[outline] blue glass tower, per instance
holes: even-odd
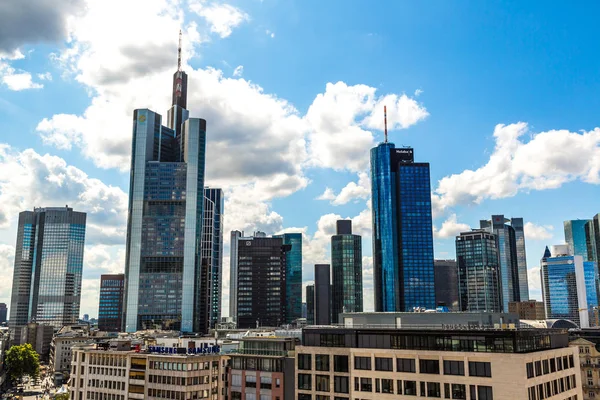
[[[209,310],[207,316],[209,320],[209,324],[200,321],[206,325],[199,330],[205,330],[209,327],[213,327],[221,320],[221,304],[222,272],[223,246],[223,224],[224,198],[222,189],[205,187],[204,190],[204,214],[202,244],[202,253],[203,265],[207,265],[206,276],[206,281],[210,283],[205,286],[201,285],[201,290],[203,297],[208,297]]]
[[[587,227],[593,221],[589,220],[570,220],[568,221],[564,221],[564,227],[565,241],[570,247],[574,255],[582,256],[585,261],[591,258],[588,255],[588,245],[586,235]]]
[[[372,217],[373,223],[373,249],[375,300],[375,311],[410,311],[415,307],[435,308],[433,247],[431,202],[429,163],[414,163],[413,148],[395,148],[395,144],[386,142],[380,144],[371,150]]]
[[[291,245],[291,250],[287,252],[286,257],[286,323],[290,323],[301,317],[302,313],[302,233],[286,233],[281,235],[276,235],[272,236],[283,238],[284,245]]]

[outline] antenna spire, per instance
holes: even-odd
[[[384,143],[387,143],[388,141],[387,124],[387,112],[385,104],[384,107],[384,132],[385,138]]]
[[[179,38],[178,53],[178,71],[181,71],[181,59],[182,41],[182,32],[180,28],[179,34]]]

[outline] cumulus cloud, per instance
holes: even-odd
[[[241,77],[243,74],[243,65],[238,65],[234,70],[232,75],[235,77]]]
[[[227,4],[211,3],[207,4],[204,0],[190,0],[189,3],[190,9],[201,17],[205,18],[210,25],[211,32],[218,34],[222,38],[230,36],[233,29],[249,19],[248,15],[240,9],[231,5]]]
[[[31,73],[24,71],[18,71],[5,62],[0,62],[0,78],[3,84],[7,86],[11,90],[16,91],[20,91],[30,89],[39,89],[43,88],[43,84],[38,83],[34,82]]]
[[[551,231],[555,228],[551,225],[537,225],[531,222],[527,222],[524,226],[524,231],[526,240],[547,240],[553,238],[553,234]]]
[[[42,80],[51,81],[52,81],[52,76],[50,72],[46,72],[44,73],[38,73],[37,75],[38,79]]]
[[[315,199],[319,200],[328,200],[333,205],[341,205],[346,204],[352,201],[357,201],[361,199],[367,199],[371,196],[370,176],[365,172],[360,172],[358,175],[359,179],[357,183],[353,182],[350,182],[336,195],[332,189],[327,187],[323,193]]]
[[[10,301],[12,288],[13,272],[15,248],[12,246],[4,244],[0,244],[0,274],[4,279],[0,279],[0,302],[5,303],[10,307]]]
[[[434,237],[439,238],[451,238],[456,236],[462,232],[467,232],[471,230],[470,226],[468,224],[458,223],[456,214],[451,214],[442,224],[442,226],[438,229],[434,226]]]

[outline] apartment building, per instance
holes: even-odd
[[[583,399],[578,350],[569,347],[567,331],[534,329],[529,330],[469,329],[452,330],[432,329],[364,329],[307,327],[303,332],[302,346],[296,347],[296,399],[301,400],[379,400],[418,397],[470,400],[528,399],[533,400],[551,399],[574,400]]]
[[[58,386],[67,380],[71,367],[72,351],[72,347],[76,345],[90,342],[94,339],[90,335],[88,326],[66,326],[54,335],[50,344],[49,359],[49,366],[50,370],[54,375],[55,384]]]
[[[584,338],[579,338],[570,342],[570,346],[577,348],[578,350],[580,362],[583,397],[584,400],[592,400],[600,398],[600,353],[597,349],[595,343]]]

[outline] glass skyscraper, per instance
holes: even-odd
[[[30,322],[53,326],[57,330],[66,325],[76,323],[79,317],[86,220],[86,214],[67,207],[49,207],[47,208],[34,208],[34,211],[24,211],[19,214],[9,325],[10,327],[23,326]]]
[[[206,288],[209,292],[203,294],[203,297],[208,297],[208,303],[209,308],[208,315],[209,321],[201,331],[206,331],[209,327],[214,328],[221,318],[221,298],[222,276],[223,242],[223,224],[224,198],[222,189],[214,188],[204,188],[204,214],[202,242],[202,252],[203,264],[208,266],[207,274],[209,275],[207,282],[209,282]]]
[[[190,117],[186,109],[187,75],[178,68],[173,77],[173,102],[167,116],[167,126],[163,125],[161,115],[147,109],[134,110],[125,271],[126,281],[124,329],[128,332],[153,328],[197,332],[200,328],[200,319],[198,312],[203,309],[206,299],[201,292],[201,285],[207,285],[202,279],[201,241],[204,198],[204,179],[206,132],[206,120]]]
[[[306,286],[306,297],[307,317],[306,315],[307,321],[307,325],[315,325],[315,288],[314,284]]]
[[[585,261],[592,260],[589,256],[588,249],[588,236],[587,232],[592,221],[590,220],[569,220],[564,222],[564,228],[565,242],[569,245],[573,255],[577,255],[582,256]]]
[[[98,320],[98,330],[110,332],[120,332],[122,325],[123,304],[124,284],[124,274],[101,274]]]
[[[314,291],[315,289],[314,302],[315,310],[314,315],[315,325],[329,325],[331,322],[331,289],[330,266],[329,264],[316,264],[314,273],[315,279]]]
[[[302,309],[302,233],[286,233],[281,235],[274,235],[274,237],[282,237],[285,245],[291,245],[291,250],[287,252],[286,257],[286,322],[290,323],[301,317]]]
[[[435,284],[436,306],[446,306],[452,311],[459,311],[458,279],[457,260],[434,260]]]
[[[373,242],[374,283],[375,293],[375,311],[411,311],[416,307],[435,308],[435,300],[431,200],[429,163],[414,163],[413,148],[395,148],[395,144],[386,142],[380,144],[371,150],[370,158],[371,166]]]
[[[332,236],[331,240],[332,278],[332,323],[338,323],[339,314],[343,312],[363,312],[362,269],[362,238],[358,235],[352,234],[352,220],[338,220],[336,226],[336,235]]]
[[[229,295],[230,299],[229,304],[229,317],[233,319],[233,321],[237,321],[237,306],[238,284],[238,251],[239,239],[244,235],[243,232],[237,231],[231,231],[230,236],[230,280]]]

